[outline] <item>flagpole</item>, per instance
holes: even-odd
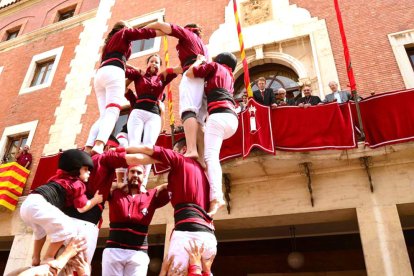
[[[348,78],[349,79],[351,91],[355,102],[358,120],[359,127],[360,127],[361,134],[361,138],[365,141],[365,135],[363,127],[362,120],[359,103],[359,96],[356,88],[356,84],[354,75],[349,51],[346,37],[343,23],[341,13],[339,6],[338,0],[334,0],[335,9],[336,13],[342,41],[345,59]]]
[[[172,147],[174,146],[175,142],[175,138],[174,134],[175,128],[175,120],[173,112],[172,90],[170,84],[169,83],[166,88],[167,88],[167,103],[169,115],[169,120],[171,131],[172,143]],[[164,55],[165,65],[167,69],[169,66],[169,56],[168,45],[167,36],[163,36]]]
[[[250,78],[249,73],[248,66],[245,53],[243,38],[241,25],[239,19],[237,6],[237,2],[238,1],[234,0],[233,1],[234,14],[237,28],[239,44],[240,46],[241,57],[243,66],[244,74],[244,82],[246,89],[248,98],[253,97],[253,94],[252,89],[250,83]]]

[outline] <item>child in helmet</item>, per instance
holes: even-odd
[[[64,214],[61,210],[66,207],[75,206],[79,212],[85,212],[102,201],[102,196],[97,191],[94,197],[89,201],[85,194],[86,188],[84,182],[88,181],[90,171],[93,167],[93,163],[91,158],[87,153],[75,149],[71,149],[63,152],[59,158],[58,169],[55,175],[45,184],[33,190],[27,197],[21,206],[20,213],[22,220],[33,229],[34,237],[34,247],[32,259],[32,265],[40,265],[40,253],[48,235],[50,239],[50,244],[45,255],[45,259],[54,259],[57,252],[64,242],[77,235],[76,229],[73,225],[71,218]]]

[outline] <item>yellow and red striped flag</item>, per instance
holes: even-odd
[[[237,29],[239,42],[242,61],[243,65],[244,75],[244,81],[248,98],[253,97],[253,93],[252,90],[250,83],[250,79],[247,61],[246,58],[243,39],[242,30],[238,14],[237,4],[237,0],[233,0],[234,13]]]
[[[14,211],[18,202],[18,198],[22,195],[23,189],[29,175],[30,171],[22,166],[15,162],[11,162],[4,164],[0,165],[0,204],[9,209]]]
[[[170,126],[173,126],[175,121],[175,120],[173,112],[172,93],[171,87],[169,83],[167,86],[167,100],[169,116]],[[168,43],[167,38],[165,35],[163,38],[163,42],[165,57],[164,57],[166,69],[167,68],[169,67],[169,60]]]

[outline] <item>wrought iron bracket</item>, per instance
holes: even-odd
[[[361,166],[364,167],[367,174],[370,186],[370,189],[372,193],[374,192],[374,188],[370,169],[373,163],[372,161],[372,157],[370,156],[359,157],[361,164]]]
[[[312,207],[314,207],[314,202],[312,185],[311,170],[312,163],[310,162],[303,162],[305,163],[300,163],[299,165],[303,170],[302,174],[303,174],[307,177],[308,183],[307,182],[308,190],[310,195],[310,199]]]
[[[226,206],[228,213],[229,214],[230,214],[231,208],[231,203],[230,205],[231,197],[230,199],[231,187],[231,183],[230,174],[226,173],[223,173],[223,177],[225,189],[225,193],[224,194],[226,202]]]

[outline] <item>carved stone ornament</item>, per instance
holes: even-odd
[[[249,26],[261,23],[268,21],[272,19],[272,9],[271,0],[248,0],[248,1],[241,3],[242,9],[241,7],[241,12],[243,16],[242,25],[245,26]]]

